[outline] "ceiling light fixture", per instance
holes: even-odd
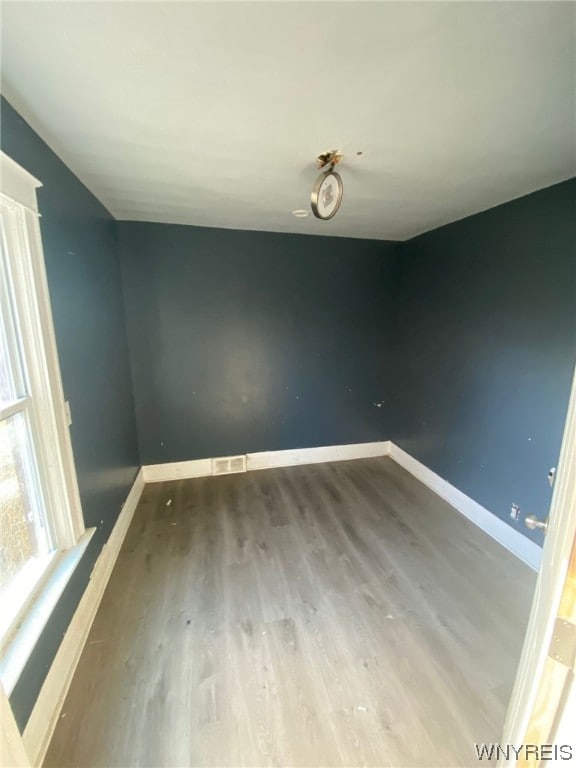
[[[334,167],[344,159],[341,150],[330,150],[319,155],[316,161],[318,168],[324,168],[328,165],[328,169],[319,175],[314,184],[311,195],[311,205],[312,211],[317,218],[324,220],[332,219],[339,210],[343,195],[343,184],[340,175],[334,172]]]
[[[297,209],[291,212],[296,217],[300,218],[304,218],[308,216],[308,211],[303,209]]]

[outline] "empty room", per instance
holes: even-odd
[[[366,2],[2,0],[1,10],[0,215],[0,739],[2,768],[358,768],[576,765],[576,2]]]

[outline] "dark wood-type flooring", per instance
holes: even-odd
[[[499,740],[520,653],[536,575],[392,461],[382,458],[285,468],[148,485],[140,501],[87,642],[46,759],[46,767],[121,766],[396,766],[477,766],[473,743]]]

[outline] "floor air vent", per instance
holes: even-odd
[[[212,460],[212,474],[217,475],[246,472],[246,456],[244,455],[230,457],[216,458]]]

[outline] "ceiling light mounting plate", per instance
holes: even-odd
[[[329,165],[331,170],[342,161],[344,156],[341,150],[329,150],[319,155],[316,160],[317,167],[321,169]]]

